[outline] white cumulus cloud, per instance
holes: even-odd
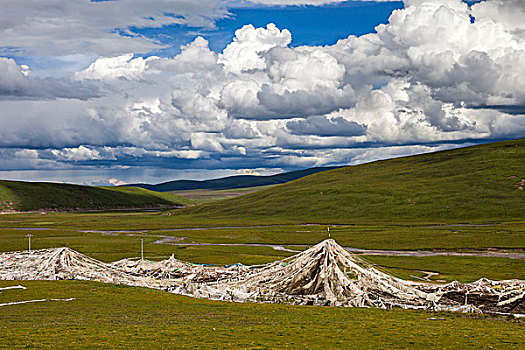
[[[134,79],[138,78],[145,72],[148,61],[159,59],[154,56],[144,59],[141,57],[133,58],[133,54],[126,54],[120,56],[99,58],[87,68],[79,72],[75,73],[75,79],[80,80],[88,79],[95,80]]]
[[[227,69],[232,72],[239,73],[243,71],[258,69],[262,69],[266,67],[265,59],[261,54],[275,47],[285,47],[291,43],[291,34],[287,29],[279,30],[273,23],[269,23],[266,28],[256,28],[252,25],[246,25],[236,31],[234,39],[224,50],[219,56],[218,62],[224,64]]]

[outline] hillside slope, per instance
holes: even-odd
[[[11,181],[0,181],[0,211],[27,211],[43,209],[58,210],[76,210],[99,209],[128,208],[163,207],[171,207],[187,204],[191,202],[179,196],[166,193],[158,193],[139,188],[94,187],[69,184]]]
[[[468,222],[472,221],[521,220],[525,218],[525,145],[525,139],[520,139],[388,160],[337,169],[312,175],[286,184],[232,199],[210,203],[186,209],[174,214],[201,218],[258,222],[323,222],[330,223],[418,221],[422,222],[441,221]]]
[[[281,184],[307,176],[316,173],[334,169],[336,167],[319,167],[267,176],[241,175],[209,180],[179,180],[167,182],[155,185],[147,184],[138,184],[124,185],[129,186],[138,187],[161,192],[188,190],[203,189],[209,189],[222,190],[262,186]]]

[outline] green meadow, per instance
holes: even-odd
[[[35,348],[101,348],[122,349],[149,348],[214,349],[369,349],[422,348],[477,349],[481,348],[508,349],[519,349],[525,346],[523,323],[513,318],[447,313],[431,313],[401,309],[387,310],[356,308],[340,308],[220,302],[184,297],[156,290],[121,286],[82,281],[0,281],[0,287],[23,284],[28,289],[3,291],[0,295],[0,303],[33,299],[76,298],[71,301],[53,301],[0,307],[0,342],[2,348],[16,349]]]
[[[170,191],[170,193],[180,196],[192,201],[193,204],[200,204],[225,199],[232,198],[247,194],[269,188],[270,188],[276,185],[267,185],[265,186],[260,186],[239,188],[229,189],[206,189],[188,190],[184,190]]]
[[[0,306],[0,348],[180,348],[287,349],[396,348],[485,348],[518,349],[524,346],[523,323],[515,318],[445,313],[429,313],[420,311],[317,307],[217,302],[180,296],[161,291],[83,281],[1,281],[0,286],[24,285],[28,290],[11,290],[0,292],[0,303],[46,298],[76,298],[72,301],[51,301],[29,304]],[[281,259],[294,253],[261,246],[181,246],[153,243],[162,238],[184,238],[183,243],[246,243],[279,244],[292,250],[301,250],[327,237],[326,225],[298,225],[243,227],[215,227],[197,230],[190,223],[178,220],[164,212],[106,212],[102,213],[84,213],[12,214],[0,216],[0,251],[26,250],[28,233],[32,234],[33,249],[67,246],[101,260],[108,262],[140,255],[140,240],[144,238],[146,259],[159,260],[173,255],[181,260],[219,265],[232,263],[259,264]],[[525,232],[525,223],[513,222],[487,226],[448,227],[424,224],[332,226],[330,232],[337,241],[346,246],[369,249],[437,249],[441,251],[488,251],[497,247],[505,251],[520,252]],[[525,261],[505,258],[443,256],[423,257],[370,256],[364,258],[383,270],[401,278],[419,280],[432,271],[431,281],[473,281],[481,277],[494,279],[525,278]]]
[[[327,225],[310,224],[304,225],[248,226],[240,227],[228,226],[193,226],[163,212],[121,212],[96,213],[49,213],[44,215],[36,213],[0,215],[0,251],[11,251],[27,249],[27,234],[32,233],[32,247],[36,249],[66,246],[103,261],[109,262],[140,256],[140,239],[144,240],[146,257],[151,260],[161,260],[173,255],[179,259],[192,262],[223,265],[239,262],[249,265],[266,263],[295,254],[265,246],[240,246],[234,244],[260,244],[279,245],[291,250],[300,251],[327,238]],[[522,252],[525,239],[525,221],[474,226],[456,226],[427,224],[377,225],[368,224],[340,226],[330,226],[330,234],[340,245],[360,249],[404,250],[411,251],[418,250],[448,252]],[[451,281],[456,279],[465,282],[484,277],[494,279],[525,278],[525,261],[516,259],[470,256],[439,256],[425,257],[379,256],[366,256],[367,260],[409,279],[421,276],[420,270],[439,273],[432,279]],[[229,245],[175,245],[154,243],[165,239],[167,243],[192,243],[233,244]]]

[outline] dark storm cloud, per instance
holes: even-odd
[[[286,124],[287,128],[294,134],[301,135],[335,136],[360,136],[366,134],[366,126],[353,121],[348,121],[342,117],[338,117],[331,119],[329,119],[324,116],[313,116],[303,120],[297,120],[291,121]]]

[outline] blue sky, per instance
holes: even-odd
[[[213,27],[199,27],[183,24],[168,25],[157,27],[141,27],[133,26],[111,29],[123,36],[131,37],[138,34],[167,46],[161,49],[155,49],[144,52],[136,52],[135,56],[146,57],[152,56],[169,57],[180,54],[180,47],[189,43],[200,35],[209,41],[210,49],[216,52],[220,52],[232,41],[235,31],[245,25],[251,24],[257,27],[263,27],[270,23],[274,23],[280,28],[286,28],[292,32],[292,42],[289,46],[312,45],[333,45],[339,40],[352,35],[360,36],[364,34],[373,33],[376,26],[387,22],[389,17],[393,10],[403,8],[403,1],[387,1],[383,2],[365,1],[349,1],[319,6],[308,5],[292,6],[272,6],[250,3],[240,3],[232,2],[225,8],[228,14],[213,21]],[[35,74],[47,76],[68,73],[72,70],[84,68],[91,61],[83,59],[79,61],[74,57],[64,57],[23,55],[15,54],[19,50],[13,46],[12,53],[3,56],[16,59],[17,63],[31,66]],[[114,1],[112,0],[90,0],[94,2]],[[171,16],[178,17],[177,13],[170,13]]]
[[[22,2],[0,0],[0,159],[0,178],[101,184],[131,182],[155,183],[182,178],[204,179],[243,173],[271,174],[317,166],[345,165],[525,136],[525,3],[521,0],[492,0],[463,2],[459,0],[410,0],[392,2],[309,0],[282,0],[295,6],[275,6],[276,0],[231,1],[227,0],[125,0],[103,1],[71,0],[41,0],[28,7]]]
[[[193,40],[197,34],[209,40],[211,49],[217,52],[222,51],[233,38],[236,30],[249,23],[257,27],[263,27],[270,23],[274,23],[280,28],[285,28],[293,32],[291,46],[310,45],[333,45],[340,39],[345,38],[350,35],[361,35],[374,32],[374,28],[379,24],[386,23],[393,10],[403,8],[403,3],[399,1],[385,2],[357,2],[351,1],[321,6],[304,5],[300,6],[268,6],[255,4],[239,6],[233,6],[228,8],[230,15],[215,22],[216,28],[210,29],[180,25],[175,25],[158,28],[132,28],[132,31],[160,41],[171,46],[167,49],[155,52],[155,54],[163,56],[170,56],[180,52],[179,47]]]

